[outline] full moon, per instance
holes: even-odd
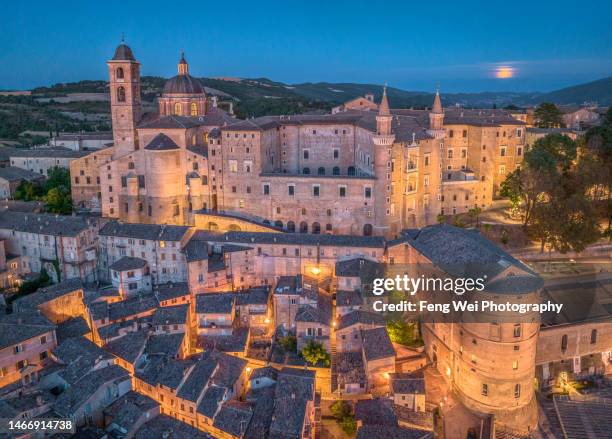
[[[502,79],[512,78],[514,74],[514,70],[512,67],[506,66],[500,66],[496,68],[495,75],[497,78]]]

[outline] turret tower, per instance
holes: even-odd
[[[376,177],[375,188],[375,200],[374,207],[375,215],[374,234],[389,236],[398,231],[393,231],[391,225],[393,218],[396,214],[396,209],[392,202],[391,194],[392,162],[392,148],[395,140],[395,136],[392,132],[392,127],[393,117],[390,112],[385,85],[376,120],[376,133],[372,138],[374,146],[374,172]]]
[[[434,137],[438,138],[439,132],[443,130],[444,114],[441,100],[439,90],[437,90],[434,100],[431,112],[429,114],[430,127],[429,131]]]

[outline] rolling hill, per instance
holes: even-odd
[[[257,100],[279,100],[286,99],[309,108],[327,108],[358,96],[362,96],[369,92],[374,93],[376,99],[380,99],[382,91],[381,84],[333,83],[324,82],[314,83],[286,84],[265,78],[224,79],[216,78],[200,78],[209,93],[217,94],[224,98],[231,98],[239,103]],[[552,102],[558,104],[581,104],[585,102],[596,102],[601,106],[612,106],[612,77],[606,78],[546,93],[502,92],[458,93],[444,93],[442,97],[445,105],[460,105],[468,107],[491,107],[495,105],[499,107],[508,105],[527,106],[536,105],[542,102]],[[34,95],[57,96],[69,93],[97,93],[107,90],[108,84],[104,81],[81,81],[76,83],[56,84],[50,87],[42,87],[31,90]],[[388,94],[391,106],[400,108],[429,106],[434,98],[432,93],[417,91],[408,91],[397,88],[389,87]],[[152,101],[162,90],[165,79],[160,77],[144,76],[142,80],[143,99]]]

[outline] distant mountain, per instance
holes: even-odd
[[[264,78],[200,78],[209,93],[216,94],[225,99],[231,98],[238,102],[238,107],[253,109],[259,103],[270,110],[274,108],[286,108],[279,101],[286,101],[291,103],[290,107],[307,111],[319,109],[325,109],[370,92],[374,94],[376,101],[381,98],[382,88],[380,84],[334,83],[323,82],[315,83],[287,84]],[[503,107],[508,105],[531,106],[544,102],[552,102],[558,104],[582,104],[586,102],[595,102],[602,106],[612,106],[612,77],[602,79],[546,93],[503,92],[455,93],[442,93],[442,99],[445,106],[459,105],[467,107]],[[76,83],[56,84],[50,87],[40,87],[32,90],[33,94],[49,96],[91,92],[96,93],[107,90],[109,85],[104,81],[81,81]],[[391,106],[398,108],[414,107],[419,108],[430,106],[434,97],[433,93],[418,91],[408,91],[397,88],[389,87],[388,94]],[[143,99],[152,101],[157,94],[161,93],[165,79],[160,77],[144,76],[142,82]],[[258,115],[258,111],[248,110],[249,115]]]
[[[553,102],[557,104],[574,104],[579,105],[585,102],[594,102],[601,106],[612,106],[612,77],[606,78],[579,85],[568,87],[551,92],[538,95],[536,99],[537,103],[544,102]]]

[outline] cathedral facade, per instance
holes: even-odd
[[[103,216],[134,222],[165,224],[185,224],[214,229],[218,225],[206,218],[222,215],[288,232],[396,236],[402,229],[435,223],[439,214],[462,213],[474,207],[485,209],[491,205],[496,187],[521,161],[524,138],[523,123],[498,110],[444,110],[438,93],[430,110],[390,110],[385,90],[379,104],[371,96],[365,98],[369,104],[353,108],[350,102],[326,115],[268,116],[245,120],[237,119],[213,105],[200,81],[191,76],[184,56],[179,60],[177,76],[168,80],[158,101],[158,112],[154,115],[143,114],[140,93],[140,66],[130,48],[122,43],[108,62],[114,144],[99,162],[91,155],[75,161],[71,168],[74,206],[100,210]]]

